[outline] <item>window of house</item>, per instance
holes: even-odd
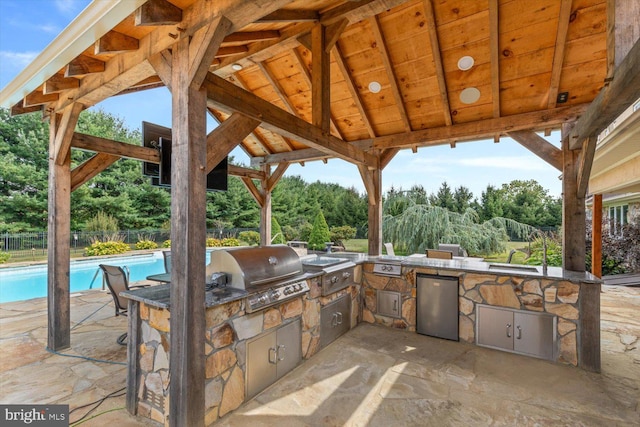
[[[622,227],[628,223],[628,213],[629,205],[621,205],[617,206],[613,206],[609,207],[610,235],[622,235]]]

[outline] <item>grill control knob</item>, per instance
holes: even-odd
[[[272,298],[274,299],[278,299],[280,296],[280,291],[278,290],[274,290],[272,293]]]
[[[268,299],[266,295],[262,295],[258,298],[258,302],[262,304],[263,304],[267,303]]]

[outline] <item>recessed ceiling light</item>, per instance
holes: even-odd
[[[464,71],[468,70],[472,68],[474,64],[474,58],[470,56],[462,56],[458,61],[457,65],[460,70]]]
[[[381,85],[380,83],[376,81],[373,81],[369,83],[368,88],[371,93],[379,93],[381,90]]]
[[[463,90],[460,94],[460,101],[465,104],[472,104],[476,102],[477,102],[480,97],[480,92],[477,88],[473,87],[471,87]]]
[[[235,63],[231,65],[231,68],[236,71],[239,71],[243,69],[243,67],[242,65],[238,63]]]

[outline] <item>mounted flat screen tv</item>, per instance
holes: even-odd
[[[159,150],[161,159],[159,164],[145,162],[143,173],[151,178],[153,186],[171,187],[171,169],[172,139],[171,129],[150,123],[143,122],[143,142],[146,146],[155,148]],[[226,156],[207,176],[207,180],[206,187],[207,191],[226,191],[228,187],[228,159]]]

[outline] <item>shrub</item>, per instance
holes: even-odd
[[[282,230],[279,223],[275,217],[272,217],[271,226],[272,224],[271,239],[271,243],[274,244],[282,244],[286,243]]]
[[[333,241],[335,245],[342,246],[344,247],[344,241],[355,238],[357,232],[356,228],[346,225],[344,226],[336,227],[332,227],[330,230],[331,241]]]
[[[85,249],[87,256],[110,255],[121,254],[126,252],[130,250],[130,246],[121,241],[109,241],[105,242],[95,242]]]
[[[0,264],[5,263],[10,259],[11,256],[12,255],[6,252],[0,252]]]
[[[146,240],[141,240],[136,243],[135,247],[137,250],[154,249],[158,248],[158,244],[154,241],[145,239]]]
[[[319,211],[314,220],[313,227],[309,238],[309,242],[308,247],[314,250],[324,250],[326,246],[325,243],[330,241],[330,237],[331,238],[329,229],[322,211]]]
[[[259,232],[253,231],[241,231],[238,236],[241,241],[245,242],[249,245],[259,245],[260,241],[260,236]]]
[[[118,232],[118,223],[116,218],[100,210],[93,218],[89,219],[85,225],[85,231],[95,231],[114,232]]]
[[[225,238],[221,240],[221,245],[225,247],[238,246],[240,246],[240,243],[238,239],[234,238]]]
[[[168,239],[164,241],[162,245],[163,248],[170,248],[171,246],[171,241],[172,240]]]
[[[547,265],[561,267],[562,265],[562,248],[561,243],[555,234],[547,237]],[[543,241],[541,237],[536,237],[531,244],[531,254],[524,263],[528,265],[542,265],[543,257]]]
[[[207,238],[206,241],[206,247],[221,247],[222,245],[222,241],[218,239],[214,238]]]

